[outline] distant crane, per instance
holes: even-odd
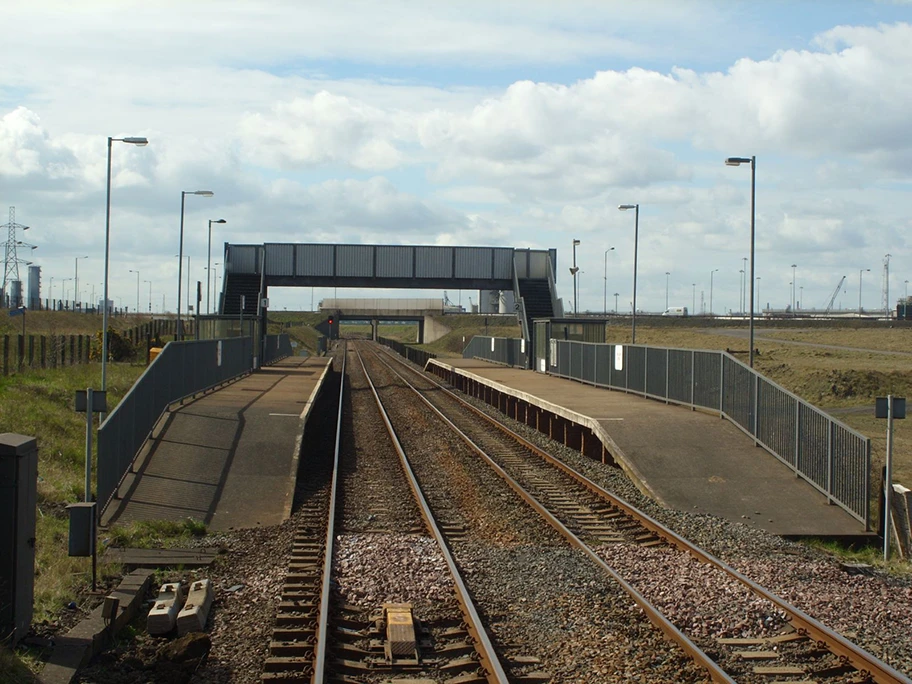
[[[828,316],[839,293],[846,278],[845,274],[839,282],[828,302],[825,308],[824,316]]]

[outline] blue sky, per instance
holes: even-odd
[[[618,292],[619,309],[629,309],[632,281],[632,216],[615,209],[621,203],[641,204],[637,304],[657,312],[668,304],[707,309],[711,293],[716,314],[741,308],[741,270],[748,248],[750,171],[723,166],[724,157],[757,155],[757,273],[763,306],[785,307],[795,292],[805,308],[823,308],[843,274],[848,277],[835,305],[856,309],[863,271],[863,307],[873,309],[905,293],[909,259],[912,69],[912,5],[906,2],[569,1],[565,2],[257,2],[63,2],[10,0],[0,5],[0,22],[8,28],[0,60],[0,210],[15,204],[47,286],[72,276],[75,255],[90,255],[80,266],[82,297],[88,299],[103,259],[106,136],[147,135],[148,148],[114,147],[111,289],[121,305],[136,306],[136,270],[151,284],[153,308],[175,309],[180,190],[212,189],[216,197],[187,200],[185,252],[192,255],[192,279],[205,281],[207,219],[226,218],[212,241],[452,244],[558,248],[560,293],[569,304],[573,285],[566,274],[572,239],[580,239],[580,309],[598,310]],[[280,289],[270,293],[274,308],[309,308],[310,292]],[[440,292],[377,293],[339,291],[339,296],[442,296]],[[148,308],[148,285],[141,282],[140,309]],[[886,281],[884,255],[892,254]]]

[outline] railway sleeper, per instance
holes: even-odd
[[[313,660],[312,653],[310,657],[271,657],[266,660],[264,664],[264,671],[276,673],[283,672],[290,672],[295,673],[301,670],[302,667],[310,665]]]
[[[272,656],[295,657],[303,658],[310,654],[312,657],[314,649],[314,644],[303,641],[270,641],[269,651]]]
[[[317,631],[315,623],[312,627],[291,629],[278,627],[273,630],[273,640],[279,642],[294,642],[307,643],[315,640]]]

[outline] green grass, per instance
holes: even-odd
[[[85,457],[85,415],[74,411],[75,390],[100,386],[100,364],[85,364],[56,369],[33,370],[0,379],[0,432],[11,432],[36,437],[38,444],[38,463],[35,580],[35,620],[53,619],[60,609],[84,590],[90,579],[90,559],[68,557],[68,526],[67,505],[83,500]],[[113,363],[108,365],[108,406],[113,409],[146,366]]]
[[[912,566],[908,562],[898,558],[894,548],[890,561],[886,562],[883,559],[883,551],[881,547],[868,546],[857,548],[848,548],[835,542],[816,539],[809,539],[804,542],[809,546],[841,559],[846,563],[865,564],[881,569],[893,575],[912,575]]]
[[[133,522],[127,525],[113,527],[108,530],[104,540],[105,546],[139,548],[159,548],[195,538],[204,536],[207,532],[205,524],[197,520],[189,518],[181,522],[164,520],[142,521]]]
[[[34,674],[31,672],[27,664],[5,646],[0,645],[0,680],[6,684],[31,684],[36,681]]]

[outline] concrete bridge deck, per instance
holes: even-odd
[[[511,368],[475,359],[432,359],[428,363],[462,390],[500,406],[510,416],[526,422],[595,458],[612,458],[647,495],[672,508],[694,512],[708,513],[788,537],[812,536],[850,538],[866,535],[863,524],[836,505],[828,504],[827,498],[764,449],[754,446],[753,440],[731,423],[710,414],[526,370]]]

